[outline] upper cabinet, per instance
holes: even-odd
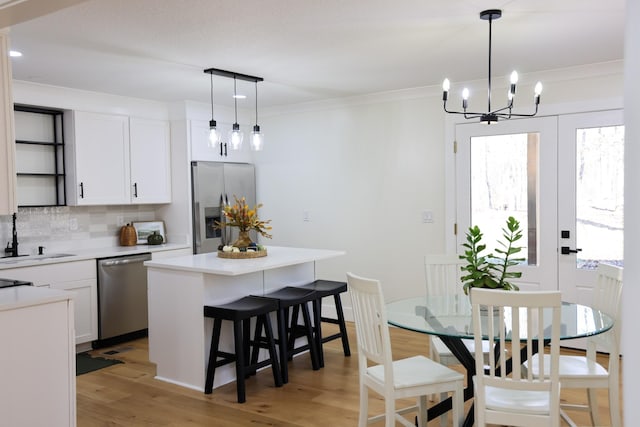
[[[165,121],[130,118],[126,116],[76,111],[70,111],[65,117],[65,150],[67,163],[67,204],[72,205],[97,205],[159,203],[169,203],[171,199],[170,178],[170,147],[169,124]]]
[[[131,203],[169,203],[171,199],[170,135],[170,128],[169,123],[165,121],[131,118],[129,123],[131,179],[132,186]]]
[[[223,135],[223,144],[213,148],[209,146],[209,122],[204,120],[190,120],[191,158],[192,161],[214,161],[229,162],[252,163],[252,157],[248,140],[250,135],[245,131],[243,146],[240,150],[232,150],[230,145],[224,142],[229,139],[227,137],[228,131],[232,128],[228,125],[222,124],[218,121],[218,127]]]

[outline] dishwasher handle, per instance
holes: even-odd
[[[150,255],[146,254],[135,256],[113,259],[99,260],[100,266],[106,267],[126,265],[128,264],[135,263],[143,262],[151,259]]]

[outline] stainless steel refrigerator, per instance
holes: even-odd
[[[253,165],[244,163],[229,163],[198,161],[191,163],[192,188],[193,236],[193,248],[195,253],[215,252],[220,245],[231,244],[237,237],[237,231],[229,227],[218,229],[214,226],[216,221],[224,221],[221,208],[235,202],[234,196],[239,199],[245,197],[247,205],[253,207],[256,203],[255,169]],[[252,231],[250,235],[254,242],[257,237],[256,232]]]

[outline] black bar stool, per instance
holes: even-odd
[[[340,338],[342,342],[343,352],[346,358],[351,355],[340,294],[347,291],[347,283],[327,280],[315,280],[314,282],[299,287],[302,289],[308,289],[316,292],[317,297],[313,302],[314,330],[316,343],[318,350],[320,366],[324,366],[323,344],[330,341]],[[333,296],[337,315],[337,319],[322,317],[321,311],[322,303],[322,298]],[[322,334],[321,326],[322,322],[339,325],[339,332],[325,337]]]
[[[320,369],[319,354],[314,337],[313,328],[307,303],[314,301],[316,297],[315,291],[298,287],[285,287],[265,295],[264,298],[274,299],[279,305],[277,319],[278,337],[276,341],[279,346],[279,353],[283,383],[288,383],[288,360],[291,360],[292,356],[302,351],[293,348],[293,344],[295,340],[295,331],[302,330],[302,336],[307,337],[307,344],[304,348],[309,350],[313,370]],[[297,325],[297,312],[301,310],[303,317],[303,325]],[[293,308],[295,316],[291,315],[291,323],[289,323],[289,308]]]
[[[237,399],[239,404],[246,402],[245,389],[245,378],[264,366],[271,365],[275,386],[280,388],[283,384],[269,313],[279,311],[279,303],[271,299],[254,296],[248,296],[227,304],[216,306],[204,306],[204,316],[214,319],[211,344],[205,384],[205,394],[212,393],[215,372],[215,368],[235,362],[236,370]],[[234,353],[219,351],[219,345],[222,320],[233,321],[234,345]],[[259,348],[267,348],[269,352],[269,358],[257,363]],[[250,322],[255,316],[256,320],[254,339],[250,338]],[[251,359],[249,353],[251,349]],[[264,338],[262,334],[264,329]]]

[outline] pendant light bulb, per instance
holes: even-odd
[[[233,150],[240,150],[242,147],[243,137],[243,133],[240,129],[237,119],[237,85],[236,87],[237,82],[234,74],[234,98],[235,120],[232,129],[229,134],[230,143]]]
[[[214,148],[219,144],[221,143],[222,136],[220,132],[216,127],[216,123],[215,119],[210,121],[209,143],[209,147]]]
[[[260,130],[260,126],[256,125],[253,127],[251,145],[252,150],[256,151],[260,151],[263,149],[264,143],[264,135]]]
[[[257,85],[257,81],[255,81],[255,124],[253,127],[251,143],[251,149],[254,151],[261,151],[263,147],[264,143],[264,134],[261,133],[260,128],[258,124],[258,98]]]
[[[229,134],[230,144],[231,142],[231,148],[234,150],[240,150],[242,146],[243,140],[243,136],[244,136],[242,131],[240,131],[238,123],[234,123],[232,129]]]

